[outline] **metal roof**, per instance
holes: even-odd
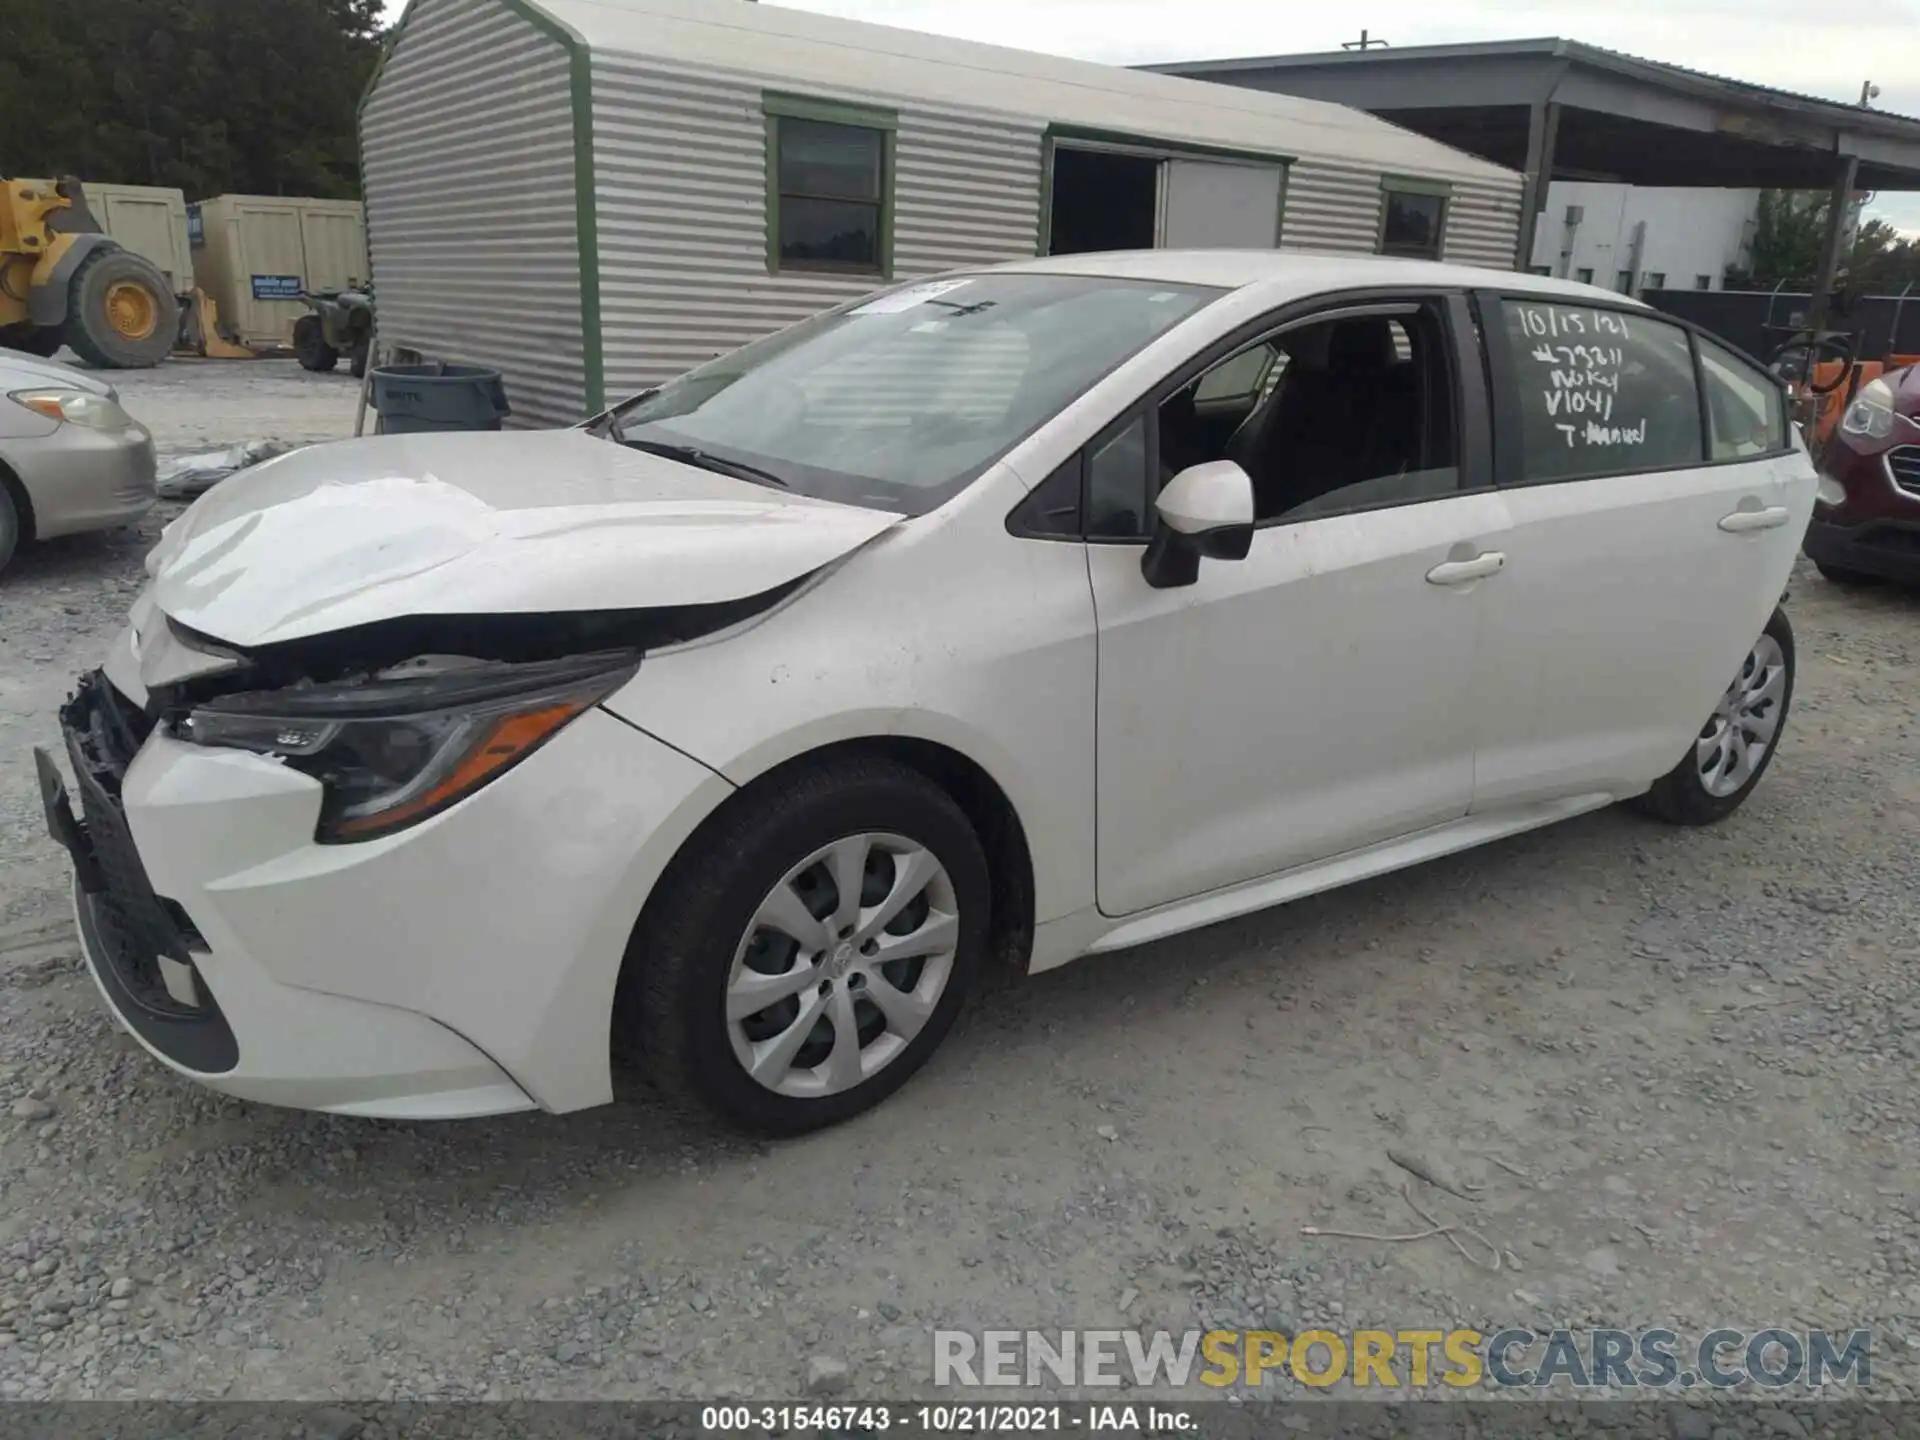
[[[1514,111],[1549,100],[1562,106],[1558,176],[1618,179],[1634,184],[1827,187],[1835,156],[1858,155],[1862,189],[1920,189],[1920,119],[1747,82],[1558,37],[1181,62],[1141,68],[1348,103],[1507,164],[1524,164],[1525,122]]]
[[[576,33],[589,49],[764,77],[772,89],[797,87],[887,96],[1172,142],[1309,159],[1343,159],[1389,171],[1518,185],[1515,172],[1337,102],[1233,88],[738,0],[532,0],[533,6]]]
[[[1855,129],[1920,138],[1920,119],[1771,86],[1762,85],[1662,61],[1654,61],[1588,43],[1552,37],[1526,39],[1370,49],[1182,62],[1138,67],[1157,72],[1196,76],[1212,71],[1318,66],[1336,63],[1368,64],[1412,60],[1532,55],[1573,60],[1625,75],[1720,98],[1782,106]]]

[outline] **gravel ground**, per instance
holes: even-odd
[[[40,547],[0,585],[0,1397],[402,1398],[791,1396],[844,1381],[847,1396],[930,1395],[932,1327],[1424,1326],[1874,1327],[1876,1393],[1914,1398],[1920,1373],[1920,689],[1920,595],[1835,589],[1806,569],[1793,582],[1800,687],[1780,758],[1749,805],[1719,828],[1682,833],[1615,810],[1203,932],[995,989],[974,1007],[922,1077],[874,1115],[796,1143],[757,1145],[636,1102],[578,1115],[429,1125],[350,1121],[228,1101],[173,1077],[119,1032],[76,964],[61,857],[43,835],[26,746],[47,739],[72,675],[97,662],[134,592],[161,513],[134,532]],[[315,439],[351,428],[352,383],[261,364],[174,364],[124,381],[127,400],[171,452],[259,437]],[[1472,1226],[1508,1256],[1498,1272],[1472,1264],[1440,1238],[1401,1244],[1302,1235],[1302,1226],[1396,1233],[1419,1229],[1388,1148],[1437,1160],[1475,1188],[1469,1201],[1421,1188],[1423,1207]],[[1669,1433],[1711,1436],[1714,1427],[1677,1413]],[[1812,1426],[1773,1411],[1775,1434]]]

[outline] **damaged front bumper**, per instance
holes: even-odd
[[[86,677],[60,717],[81,805],[77,813],[51,755],[35,749],[50,833],[70,852],[75,870],[75,916],[85,959],[101,994],[122,1024],[152,1054],[179,1072],[239,1098],[354,1114],[400,1118],[449,1118],[533,1109],[535,1102],[480,1050],[426,1016],[286,985],[254,963],[241,946],[210,945],[180,902],[155,893],[130,823],[130,811],[158,819],[166,810],[142,769],[141,716],[97,673]]]
[[[270,756],[179,740],[99,671],[85,678],[61,719],[76,785],[70,796],[51,757],[40,762],[50,830],[74,858],[78,918],[88,964],[108,1005],[142,1045],[175,1070],[241,1098],[334,1112],[395,1118],[451,1118],[538,1108],[564,1112],[610,1100],[609,1023],[615,986],[635,921],[654,881],[688,833],[733,788],[717,774],[599,708],[587,710],[523,762],[451,807],[401,831],[350,845],[317,841],[323,784]]]

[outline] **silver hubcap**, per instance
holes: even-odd
[[[1702,783],[1709,796],[1724,797],[1733,794],[1748,781],[1765,757],[1777,735],[1786,680],[1786,661],[1780,646],[1771,636],[1762,635],[1748,655],[1738,675],[1717,704],[1696,745],[1696,761]]]
[[[844,838],[819,849],[789,871],[760,904],[733,957],[726,994],[728,1028],[736,1058],[757,1083],[783,1095],[815,1099],[853,1088],[899,1057],[933,1014],[950,978],[960,928],[951,878],[929,850],[901,836],[872,832]]]

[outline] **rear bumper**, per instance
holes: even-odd
[[[1818,564],[1909,584],[1920,584],[1920,520],[1911,521],[1887,519],[1869,520],[1849,527],[1816,519],[1810,522],[1803,544],[1804,552]]]
[[[44,436],[7,441],[4,458],[18,476],[33,508],[35,537],[42,539],[115,527],[137,521],[156,503],[156,460],[153,442],[145,428],[137,425],[125,431],[105,432],[67,423]]]

